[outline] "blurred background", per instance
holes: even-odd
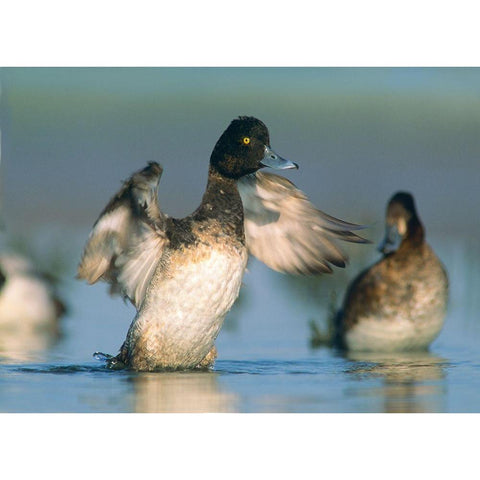
[[[181,216],[191,212],[199,202],[205,185],[208,161],[213,145],[231,120],[239,115],[253,115],[263,120],[270,129],[272,146],[301,165],[292,177],[320,208],[355,221],[382,219],[386,198],[399,188],[414,191],[429,231],[451,229],[479,233],[479,222],[472,222],[471,214],[477,207],[480,113],[480,70],[473,68],[412,68],[9,68],[1,70],[2,174],[2,216],[11,230],[20,233],[60,224],[68,228],[88,226],[122,179],[149,161],[156,160],[166,167],[160,193],[162,207],[172,215]]]
[[[119,299],[109,299],[105,285],[89,287],[74,280],[75,269],[92,224],[122,180],[151,160],[164,165],[159,195],[162,211],[179,218],[192,212],[199,205],[206,183],[209,157],[216,140],[234,117],[253,114],[269,127],[272,147],[281,155],[300,164],[299,171],[285,173],[322,211],[347,221],[371,225],[364,233],[374,245],[343,245],[351,260],[347,269],[314,279],[288,277],[271,271],[257,261],[251,261],[242,294],[218,338],[219,359],[291,359],[310,356],[308,322],[312,319],[324,324],[333,301],[338,305],[349,280],[378,257],[375,247],[382,237],[386,202],[398,189],[413,192],[428,240],[447,267],[451,283],[451,303],[446,325],[436,344],[443,356],[471,345],[474,352],[479,339],[480,225],[478,218],[480,178],[480,68],[3,68],[0,72],[1,171],[0,212],[3,250],[11,249],[31,257],[40,270],[55,278],[56,288],[69,309],[56,346],[35,350],[29,360],[88,362],[96,349],[115,354],[135,313]]]

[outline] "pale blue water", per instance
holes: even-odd
[[[336,69],[278,70],[141,70],[112,71],[32,70],[2,70],[2,214],[9,236],[17,239],[15,244],[31,250],[42,267],[55,267],[62,275],[61,291],[71,311],[62,324],[63,335],[58,341],[42,338],[12,338],[11,348],[0,353],[0,412],[480,412],[480,225],[478,221],[478,188],[480,184],[480,70],[395,69],[375,70]],[[96,351],[116,354],[134,314],[132,307],[108,296],[105,285],[87,286],[73,279],[76,264],[93,221],[123,178],[149,160],[158,160],[166,167],[160,194],[161,207],[174,216],[187,214],[197,206],[205,184],[207,159],[217,137],[234,115],[255,114],[269,125],[274,149],[299,163],[302,169],[288,176],[323,210],[346,220],[373,225],[366,233],[374,245],[346,245],[351,260],[348,268],[317,279],[295,279],[275,273],[253,260],[245,277],[241,298],[229,314],[217,341],[218,359],[212,372],[146,373],[108,370],[91,356]],[[376,259],[375,245],[382,236],[385,202],[396,189],[410,189],[417,198],[419,212],[427,228],[427,238],[448,269],[451,287],[449,310],[444,329],[427,354],[344,357],[326,348],[312,349],[309,344],[309,320],[325,325],[332,291],[336,291],[338,305],[348,283],[358,271]]]

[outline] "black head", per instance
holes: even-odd
[[[424,236],[423,227],[418,217],[413,196],[407,192],[398,192],[391,197],[388,203],[386,213],[386,234],[380,249],[383,253],[390,253],[398,249],[402,242],[407,239],[415,243],[423,242]]]
[[[403,236],[407,233],[409,224],[412,219],[418,219],[414,199],[410,193],[406,192],[397,192],[390,200],[387,207],[386,218],[386,223],[390,225],[397,225],[399,231]]]
[[[280,157],[271,150],[268,130],[264,123],[253,117],[240,117],[231,122],[229,126],[220,137],[215,146],[211,156],[210,165],[223,176],[236,179],[248,174],[252,173],[265,166],[270,166],[274,168],[298,168],[294,163]]]

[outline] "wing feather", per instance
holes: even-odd
[[[162,169],[158,163],[151,162],[147,167],[135,173],[123,183],[122,187],[106,206],[95,223],[84,250],[78,269],[78,277],[84,279],[91,284],[101,280],[111,284],[111,294],[117,293],[130,300],[138,309],[144,299],[147,288],[168,241],[165,235],[165,223],[167,216],[159,210],[157,192]]]
[[[245,236],[250,253],[273,269],[282,272],[304,275],[333,272],[329,264],[345,268],[347,257],[337,245],[335,241],[340,240],[357,243],[367,243],[369,242],[351,231],[366,227],[339,220],[317,209],[311,204],[305,194],[286,178],[268,173],[256,172],[237,181],[245,212]]]

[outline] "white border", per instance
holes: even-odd
[[[255,0],[232,2],[219,0],[164,2],[140,0],[133,2],[118,0],[67,2],[56,0],[10,0],[2,2],[2,16],[0,65],[7,66],[297,66],[473,66],[479,64],[477,3],[473,1],[407,0],[400,2],[387,2],[383,0],[357,0],[280,2]]]

